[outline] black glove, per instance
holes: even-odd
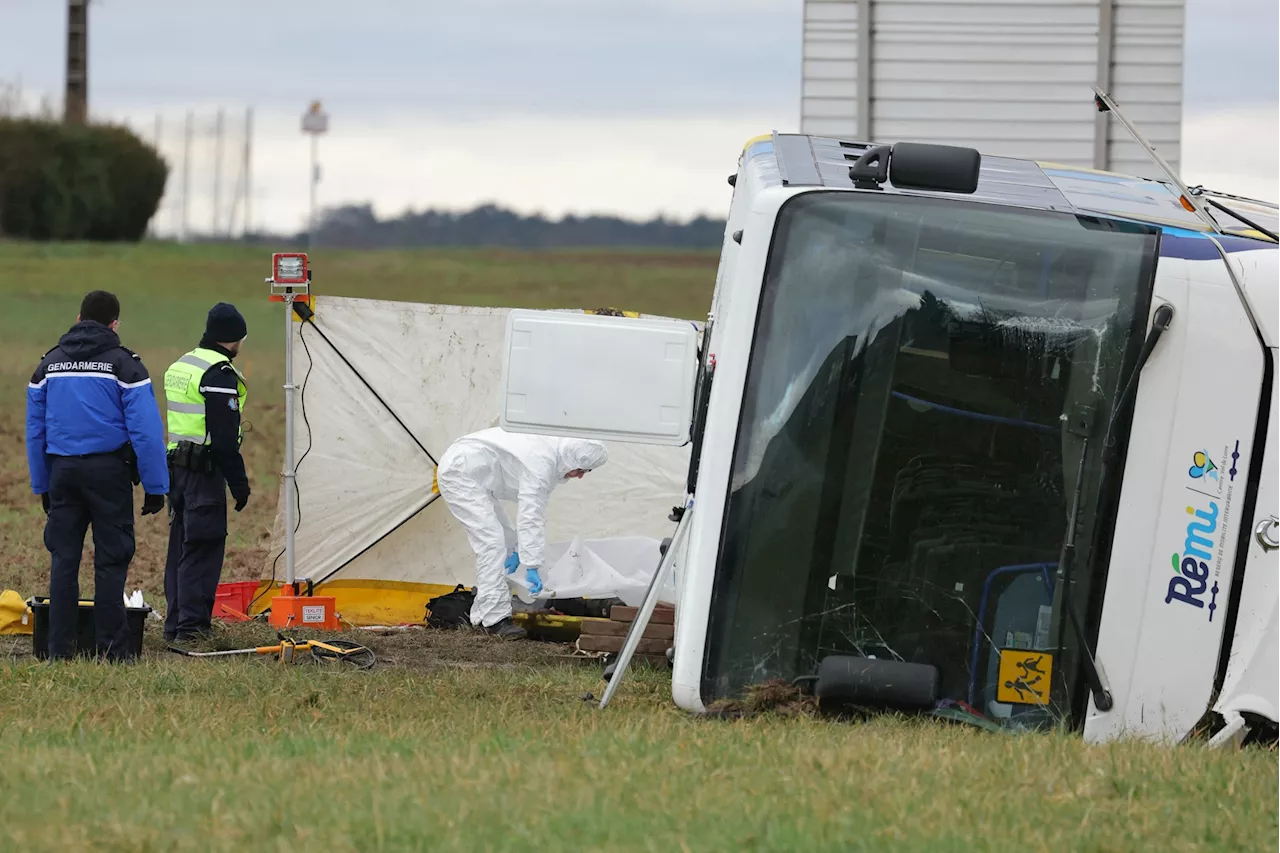
[[[250,496],[250,492],[247,490],[239,495],[232,495],[235,501],[234,508],[236,512],[240,512],[246,506]]]
[[[143,516],[157,513],[164,509],[165,503],[165,495],[160,495],[146,494],[141,512]]]
[[[50,496],[48,492],[47,492],[40,495],[43,510],[47,516],[50,511],[51,505]]]

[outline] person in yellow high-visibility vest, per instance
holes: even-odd
[[[231,492],[237,513],[248,503],[250,488],[240,450],[242,435],[241,417],[247,394],[244,377],[231,361],[238,355],[248,331],[244,318],[232,304],[218,303],[208,313],[205,332],[197,348],[181,357],[165,372],[170,480],[170,535],[165,572],[166,616],[164,635],[167,641],[184,641],[208,632],[225,552],[227,529],[227,490]]]

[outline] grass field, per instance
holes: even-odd
[[[51,667],[27,657],[29,638],[0,638],[0,850],[598,850],[1119,851],[1262,850],[1277,838],[1277,754],[1272,750],[1214,753],[1196,744],[1169,750],[1131,742],[1090,749],[1070,734],[999,736],[937,723],[886,718],[856,724],[774,711],[738,719],[693,719],[672,706],[665,671],[639,671],[605,713],[582,700],[602,687],[598,667],[567,659],[563,646],[501,642],[466,632],[411,632],[363,637],[382,661],[369,673],[309,665],[286,668],[261,660],[186,661],[163,651],[151,627],[145,661],[123,670],[83,663]],[[217,298],[237,302],[251,329],[244,360],[251,385],[247,450],[255,497],[233,524],[228,577],[257,577],[274,508],[281,433],[279,313],[264,297],[265,253],[232,248],[0,246],[0,587],[42,593],[48,580],[41,513],[27,486],[22,424],[25,381],[40,356],[72,322],[81,294],[98,286],[115,290],[124,302],[121,335],[156,374],[199,337],[205,311]],[[318,292],[479,305],[627,308],[697,318],[705,315],[716,259],[706,254],[447,252],[321,253],[315,255]],[[165,524],[140,518],[132,582],[159,603]],[[263,642],[263,629],[248,625],[216,638],[221,648]]]

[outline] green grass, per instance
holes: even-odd
[[[642,670],[629,679],[611,708],[601,713],[581,696],[602,689],[598,666],[566,660],[567,647],[536,643],[505,643],[464,631],[355,635],[377,651],[381,663],[369,673],[251,659],[189,660],[162,650],[152,622],[144,662],[132,667],[36,664],[26,653],[30,638],[0,638],[0,850],[515,850],[1166,851],[1266,849],[1277,835],[1277,760],[1275,750],[1214,753],[1197,744],[1169,750],[1133,742],[1091,748],[1069,733],[997,736],[941,723],[887,718],[852,724],[801,714],[766,713],[743,719],[694,719],[674,707],[665,670]],[[99,286],[117,291],[124,304],[122,335],[156,374],[198,338],[206,309],[218,298],[236,302],[248,316],[251,438],[247,450],[256,495],[245,513],[234,517],[227,578],[258,576],[274,508],[280,429],[278,310],[264,299],[265,253],[231,248],[33,246],[0,244],[0,584],[30,594],[45,591],[48,561],[40,540],[43,517],[28,491],[22,445],[23,384],[38,358],[71,322],[82,292]],[[316,253],[316,289],[323,293],[485,305],[624,308],[698,318],[705,315],[716,261],[710,254],[459,252]],[[130,584],[158,594],[165,533],[164,522],[141,518]],[[230,648],[267,642],[269,631],[241,625],[214,638],[211,647]]]
[[[1160,750],[1131,743],[1090,749],[1068,735],[998,737],[967,729],[887,718],[856,725],[809,717],[764,716],[734,721],[691,718],[672,707],[664,674],[647,670],[631,680],[616,705],[602,713],[580,698],[601,685],[593,668],[531,660],[503,667],[461,668],[453,660],[422,660],[418,666],[388,666],[366,674],[248,660],[193,661],[156,659],[135,667],[11,665],[0,669],[0,752],[8,757],[0,786],[0,846],[5,849],[238,850],[564,850],[1121,851],[1260,850],[1275,840],[1276,765],[1272,753],[1210,753],[1202,747]],[[508,646],[486,638],[472,642],[503,653]]]

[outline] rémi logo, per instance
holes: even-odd
[[[1182,550],[1171,557],[1173,575],[1168,581],[1164,603],[1178,602],[1201,611],[1206,611],[1210,624],[1214,620],[1225,556],[1226,538],[1233,510],[1233,492],[1241,458],[1240,443],[1236,440],[1233,447],[1229,443],[1221,448],[1220,455],[1204,448],[1192,453],[1185,488],[1191,497],[1185,508],[1188,518]]]
[[[1205,596],[1214,549],[1214,535],[1218,529],[1219,507],[1217,500],[1209,500],[1207,509],[1198,509],[1189,505],[1185,510],[1191,518],[1187,526],[1183,552],[1172,556],[1173,577],[1169,580],[1165,604],[1176,600],[1199,609],[1206,608]],[[1212,622],[1219,588],[1216,580],[1209,591],[1208,618]]]

